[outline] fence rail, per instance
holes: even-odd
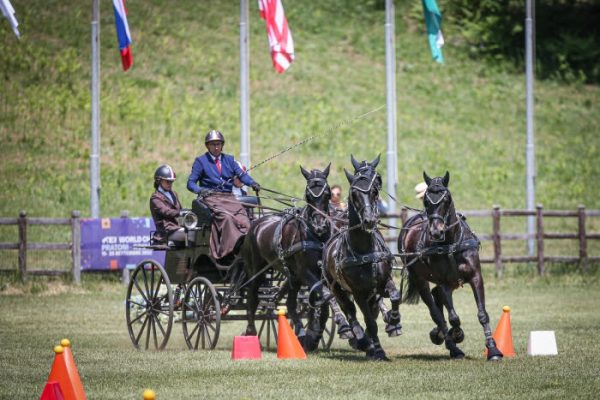
[[[589,256],[588,251],[588,241],[600,239],[600,232],[591,232],[586,227],[588,219],[600,217],[600,210],[586,210],[582,204],[576,211],[560,210],[545,210],[539,204],[535,211],[512,209],[501,210],[499,206],[494,206],[492,210],[472,210],[462,212],[468,218],[492,218],[492,233],[477,235],[482,242],[493,242],[493,257],[482,257],[480,262],[494,264],[496,275],[500,277],[504,271],[504,265],[508,263],[537,263],[537,270],[540,275],[544,275],[546,262],[565,263],[578,263],[583,272],[589,272],[589,262],[600,261],[600,256]],[[0,250],[18,250],[18,272],[22,281],[26,281],[28,275],[60,275],[71,274],[74,282],[81,283],[81,232],[79,211],[72,211],[71,218],[29,218],[24,210],[17,218],[0,218],[0,225],[18,225],[18,242],[0,242]],[[71,271],[57,270],[34,270],[28,269],[27,253],[38,250],[62,250],[71,252]],[[71,226],[71,241],[67,243],[35,243],[28,241],[27,232],[30,225],[35,226],[64,225]],[[534,234],[503,233],[501,227],[503,218],[514,217],[528,217],[535,216],[537,229]],[[545,240],[578,240],[578,255],[546,255],[545,250]],[[503,241],[525,241],[531,239],[536,240],[536,255],[503,255]],[[577,232],[550,232],[545,230],[545,220],[551,218],[577,218]],[[383,218],[399,218],[404,224],[413,212],[404,208],[397,214],[386,214]],[[397,235],[386,237],[387,241],[396,240]],[[127,213],[122,213],[121,217],[128,217]]]
[[[564,210],[544,210],[542,206],[538,205],[535,211],[512,209],[501,210],[499,206],[494,206],[491,211],[481,210],[464,211],[463,213],[466,217],[479,218],[492,218],[492,234],[477,235],[482,242],[488,241],[493,243],[493,257],[481,257],[481,263],[495,263],[495,271],[497,276],[501,276],[504,271],[504,263],[536,262],[538,274],[544,276],[546,262],[565,263],[578,263],[583,272],[588,272],[590,261],[600,261],[600,256],[589,256],[588,251],[588,241],[600,239],[600,232],[591,232],[586,229],[586,223],[588,218],[600,217],[600,210],[587,210],[581,204],[576,211]],[[528,217],[533,215],[536,219],[536,233],[530,234],[501,233],[501,221],[503,217]],[[578,240],[578,256],[549,255],[545,255],[545,239],[563,239]],[[525,255],[507,256],[502,254],[502,241],[525,241],[533,238],[536,242],[536,255]],[[546,232],[545,223],[546,218],[576,218],[578,222],[576,232]],[[403,225],[411,215],[411,211],[403,207],[399,214],[387,214],[385,218],[401,218]],[[396,239],[392,237],[387,237],[388,242]]]
[[[71,218],[28,218],[25,211],[21,211],[18,218],[0,218],[0,225],[18,225],[18,242],[6,242],[0,243],[0,250],[18,250],[18,271],[21,281],[26,282],[28,275],[40,275],[51,276],[71,274],[74,282],[78,284],[81,282],[81,246],[80,211],[72,211]],[[27,256],[29,251],[38,251],[41,250],[70,250],[71,254],[71,271],[57,270],[34,270],[28,269]],[[57,225],[66,225],[71,227],[71,241],[67,243],[52,242],[38,243],[29,242],[27,237],[28,225],[38,225],[42,226]]]

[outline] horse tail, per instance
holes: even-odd
[[[420,295],[418,289],[417,279],[414,273],[411,273],[409,269],[407,269],[407,273],[408,277],[407,282],[407,290],[403,298],[403,302],[410,304],[417,304],[420,299]]]

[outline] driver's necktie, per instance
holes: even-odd
[[[218,156],[216,159],[215,157],[215,162],[217,169],[219,172],[220,175],[222,171],[221,162],[220,164],[220,159]]]

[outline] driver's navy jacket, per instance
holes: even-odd
[[[248,186],[252,186],[255,182],[251,177],[240,168],[232,155],[228,155],[223,153],[219,156],[221,161],[221,172],[220,174],[213,159],[207,151],[206,153],[196,158],[193,164],[191,173],[188,179],[187,185],[187,189],[192,192],[198,194],[203,189],[208,189],[214,191],[232,193],[233,177],[238,176],[243,183]]]

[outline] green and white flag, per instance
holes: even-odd
[[[444,44],[444,39],[441,30],[441,20],[442,16],[435,0],[422,0],[423,7],[429,43],[433,59],[439,63],[444,63],[444,60],[441,48]]]

